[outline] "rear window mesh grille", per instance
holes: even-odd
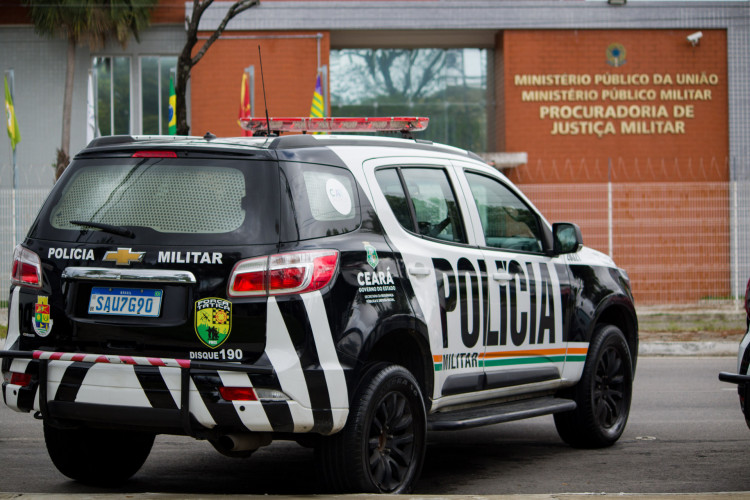
[[[234,231],[241,226],[246,216],[241,203],[246,194],[244,174],[235,168],[188,166],[147,165],[108,165],[82,169],[70,180],[60,201],[52,211],[50,217],[51,224],[58,229],[81,229],[70,220],[98,222],[119,226],[149,227],[162,233],[222,233]]]

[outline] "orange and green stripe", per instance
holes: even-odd
[[[487,368],[493,367],[532,364],[567,362],[585,362],[588,347],[570,347],[568,348],[551,348],[529,349],[513,351],[500,351],[481,353],[479,355],[479,366]],[[442,371],[444,355],[433,355],[434,371]]]

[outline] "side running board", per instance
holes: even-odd
[[[575,410],[578,405],[572,400],[549,396],[540,398],[531,399],[461,410],[438,412],[427,417],[428,430],[436,431],[465,429],[487,425],[500,423],[557,413]]]

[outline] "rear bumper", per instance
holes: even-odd
[[[272,389],[280,389],[272,366],[252,365],[189,360],[38,351],[0,351],[0,357],[10,360],[9,372],[29,374],[32,380],[24,385],[13,384],[8,376],[2,385],[5,404],[18,412],[39,411],[44,419],[71,421],[108,427],[146,429],[153,432],[206,437],[214,433],[241,432],[313,432],[328,434],[340,429],[348,413],[347,409],[313,408],[303,405],[278,391],[273,399],[226,401],[220,396],[219,387],[257,387],[251,380],[267,381]]]

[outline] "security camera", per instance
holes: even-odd
[[[692,44],[690,45],[696,46],[699,42],[703,35],[702,31],[698,31],[687,36],[687,40]]]

